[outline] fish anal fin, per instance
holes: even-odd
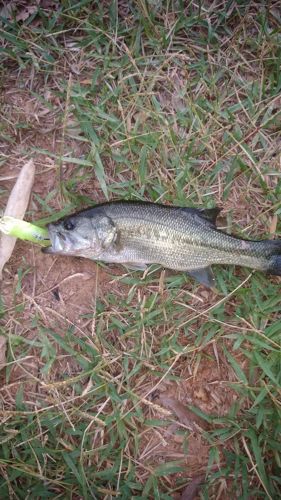
[[[122,263],[122,265],[123,265],[129,269],[134,270],[139,270],[144,271],[146,270],[148,266],[146,264],[130,262]]]
[[[207,267],[190,270],[187,271],[190,276],[191,276],[208,288],[214,288],[215,286],[215,280],[213,272],[210,266]]]

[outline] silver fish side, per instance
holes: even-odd
[[[52,244],[51,248],[47,249],[47,253],[59,253],[86,257],[106,262],[111,262],[129,265],[136,267],[143,267],[148,264],[156,263],[168,268],[180,271],[187,271],[209,286],[213,285],[213,279],[210,268],[211,264],[233,264],[247,267],[276,274],[281,274],[281,240],[264,240],[250,241],[231,236],[217,229],[215,225],[215,220],[219,210],[215,209],[203,210],[192,208],[173,207],[143,202],[125,202],[121,201],[98,205],[63,219],[54,224],[49,225],[49,233]]]

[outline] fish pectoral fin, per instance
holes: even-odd
[[[196,279],[202,284],[209,288],[214,288],[215,284],[215,280],[213,272],[210,266],[207,267],[190,270],[187,271],[189,275]]]
[[[140,270],[144,271],[146,270],[148,266],[145,264],[130,262],[122,263],[122,264],[129,269],[134,270]]]
[[[99,239],[100,245],[100,253],[105,250],[106,250],[113,244],[114,244],[118,237],[118,231],[115,224],[114,223],[110,217],[104,216],[99,222],[99,224],[97,228],[95,228]]]

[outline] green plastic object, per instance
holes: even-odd
[[[0,231],[7,235],[15,237],[24,240],[39,244],[42,246],[49,246],[50,244],[49,236],[47,228],[42,228],[28,222],[21,220],[8,216],[3,216],[0,220]]]

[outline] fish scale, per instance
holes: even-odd
[[[241,248],[241,240],[229,236],[224,233],[215,231],[211,228],[204,227],[204,233],[201,226],[190,220],[190,212],[181,211],[171,208],[171,216],[164,210],[160,207],[152,219],[151,211],[146,206],[144,211],[141,205],[134,206],[130,205],[126,206],[126,210],[115,210],[115,205],[107,207],[106,212],[109,217],[113,217],[116,224],[122,235],[121,239],[124,252],[116,253],[113,257],[133,263],[136,258],[148,263],[155,261],[155,250],[159,251],[157,255],[160,264],[179,270],[194,269],[213,263],[224,264],[241,264],[241,258],[248,258],[258,260],[257,265],[262,265],[260,261],[263,255],[263,242],[251,242],[256,246],[255,250],[257,257],[253,257],[253,249],[247,248]],[[158,231],[164,230],[166,238],[155,238],[148,229],[152,228],[158,223]],[[102,253],[101,260],[106,260],[112,256],[112,250]],[[143,234],[139,234],[138,227],[134,221],[142,221]],[[202,253],[197,253],[199,248]],[[232,251],[231,255],[227,250]],[[162,246],[165,241],[165,247]]]
[[[215,223],[219,209],[201,209],[167,206],[153,203],[117,201],[101,204],[69,216],[49,225],[48,228],[52,246],[44,250],[48,253],[55,253],[85,257],[106,262],[138,266],[155,263],[174,270],[187,271],[208,286],[213,286],[213,278],[210,267],[213,264],[232,264],[244,266],[274,274],[281,275],[281,240],[268,240],[250,241],[229,235],[217,229]]]

